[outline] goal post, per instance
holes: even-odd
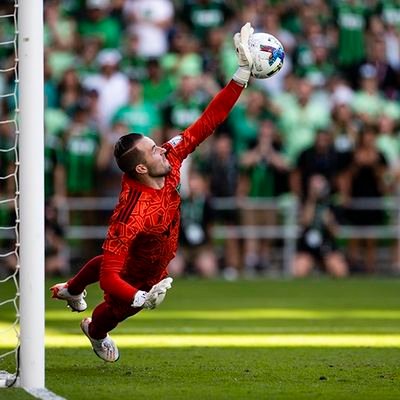
[[[19,146],[20,232],[20,372],[20,385],[27,389],[39,389],[45,387],[44,358],[44,280],[45,276],[44,243],[44,114],[43,37],[43,0],[19,0],[18,22],[19,92],[19,125],[20,129]]]

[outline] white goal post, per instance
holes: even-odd
[[[18,24],[19,38],[18,43],[19,65],[19,73],[20,137],[19,141],[20,167],[19,171],[20,205],[20,361],[20,385],[26,389],[40,389],[45,387],[44,358],[44,279],[45,275],[44,264],[44,126],[43,25],[43,0],[19,0]]]

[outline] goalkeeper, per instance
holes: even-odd
[[[232,79],[214,98],[199,119],[183,132],[160,147],[151,139],[140,134],[133,133],[121,137],[115,146],[114,153],[119,168],[123,171],[122,186],[118,203],[112,215],[107,235],[103,245],[103,254],[92,259],[71,279],[66,283],[61,283],[52,287],[53,298],[64,300],[73,311],[81,312],[88,308],[84,299],[86,285],[99,281],[104,294],[104,301],[95,308],[91,318],[85,318],[81,323],[81,329],[90,341],[96,355],[105,361],[114,362],[119,358],[118,348],[108,334],[112,330],[122,321],[144,309],[154,309],[164,300],[167,290],[171,288],[172,278],[168,277],[167,267],[177,250],[180,221],[180,197],[178,192],[180,181],[180,168],[183,160],[225,120],[249,80],[252,61],[248,47],[248,39],[254,30],[248,22],[234,37],[238,58],[239,67]]]

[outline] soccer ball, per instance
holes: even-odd
[[[272,35],[267,33],[253,33],[249,39],[249,49],[253,59],[253,64],[251,72],[251,75],[256,78],[261,79],[269,78],[275,74],[282,68],[285,55],[284,48],[278,39]]]

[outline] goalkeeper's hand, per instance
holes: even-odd
[[[253,60],[249,48],[249,40],[250,36],[255,32],[248,21],[241,29],[240,33],[236,33],[234,36],[234,43],[236,50],[238,59],[238,63],[239,67],[233,77],[234,80],[242,85],[247,86],[248,81],[250,78],[251,69],[253,64]]]
[[[173,279],[169,277],[162,280],[157,284],[153,286],[149,292],[142,291],[138,291],[135,295],[132,305],[132,307],[140,307],[146,309],[154,309],[164,300],[167,290],[171,288],[171,283],[172,285]]]

